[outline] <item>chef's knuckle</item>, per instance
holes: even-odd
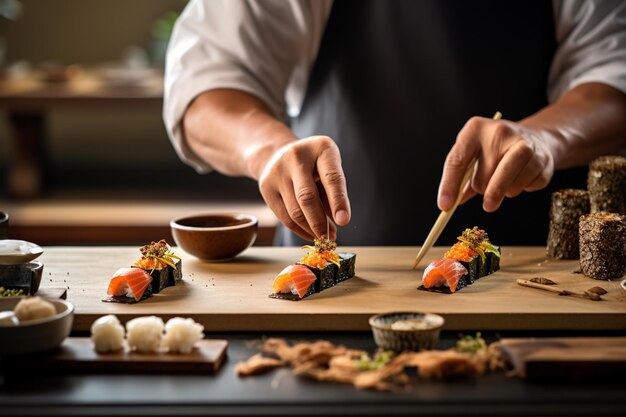
[[[322,150],[333,149],[336,145],[334,141],[328,136],[322,136],[324,135],[320,136],[317,136],[316,138]]]
[[[464,155],[457,149],[453,149],[448,155],[445,163],[448,167],[456,170],[464,168],[465,160]]]
[[[517,152],[520,158],[529,159],[532,157],[535,151],[533,144],[531,142],[524,140],[522,140],[518,142],[517,148]]]
[[[339,186],[343,184],[344,182],[344,176],[342,172],[340,170],[336,169],[329,169],[324,172],[323,175],[325,182],[331,185],[335,186]]]
[[[292,221],[293,220],[294,221],[294,225],[302,223],[306,223],[306,219],[303,212],[299,207],[294,207],[296,208],[291,208],[289,211],[289,215]]]
[[[494,129],[492,137],[492,140],[500,142],[502,142],[513,134],[512,129],[508,124],[503,122],[499,122]]]
[[[477,116],[473,116],[467,121],[462,130],[463,131],[470,134],[474,134],[479,131],[482,127],[484,120],[483,118]]]
[[[282,223],[289,229],[294,230],[299,228],[298,224],[291,218],[283,218],[285,219],[281,219]]]
[[[298,189],[297,192],[296,197],[299,203],[304,206],[311,206],[316,202],[317,198],[316,191],[311,187],[306,186]]]

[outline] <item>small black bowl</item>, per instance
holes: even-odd
[[[12,265],[0,265],[0,287],[3,287],[7,289],[21,289],[29,295],[34,295],[38,290],[41,282],[43,270],[43,263],[35,260],[27,263]]]

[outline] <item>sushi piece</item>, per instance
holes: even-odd
[[[179,257],[173,254],[170,247],[164,239],[157,242],[153,242],[140,248],[141,258],[132,265],[135,267],[140,268],[149,273],[152,279],[152,293],[158,293],[166,287],[176,285],[177,281],[182,280],[182,263]]]
[[[93,323],[90,329],[91,331],[91,340],[93,341],[96,352],[100,353],[113,352],[118,351],[123,349],[124,345],[125,330],[118,319],[115,315],[107,315],[99,318]]]
[[[487,233],[483,230],[475,226],[473,229],[465,229],[458,238],[458,242],[448,251],[444,254],[444,258],[449,258],[459,261],[468,271],[467,284],[472,283],[480,278],[490,274],[498,270],[499,266],[500,248],[491,243]]]
[[[109,296],[102,301],[111,302],[132,303],[137,302],[152,295],[151,288],[152,278],[145,270],[138,268],[120,268],[115,273],[111,279],[107,292]]]
[[[193,349],[195,344],[204,338],[204,327],[190,318],[175,317],[169,320],[165,325],[165,334],[163,338],[163,345],[169,352],[174,353],[189,354]]]
[[[322,238],[316,239],[313,246],[304,246],[308,251],[300,260],[296,265],[292,265],[286,268],[276,279],[286,279],[281,277],[288,269],[295,266],[299,266],[309,271],[313,277],[312,285],[305,288],[307,293],[301,296],[294,292],[290,293],[289,287],[281,287],[275,280],[273,291],[270,297],[298,300],[313,293],[317,293],[332,287],[341,282],[353,277],[355,274],[356,255],[352,253],[336,253],[337,246],[335,242],[323,236]]]
[[[458,289],[464,287],[467,283],[463,276],[468,275],[468,271],[460,262],[450,258],[441,258],[430,263],[425,269],[423,277],[423,284],[420,288],[431,290],[437,289],[441,292],[453,293]]]
[[[444,258],[447,258],[456,260],[464,266],[468,272],[467,280],[472,282],[479,278],[480,262],[480,258],[477,253],[464,243],[462,242],[457,242],[444,254]]]
[[[579,220],[580,216],[590,213],[590,205],[589,192],[585,190],[569,189],[565,189],[552,193],[552,197],[550,213],[549,233],[547,243],[547,248],[548,256],[558,259],[579,259]]]
[[[599,212],[585,215],[580,218],[580,264],[582,273],[589,278],[607,280],[621,278],[626,272],[626,216],[613,213]]]
[[[590,203],[591,213],[600,212],[611,212],[626,215],[626,157],[622,156],[602,156],[597,158],[590,163],[587,181],[587,188],[590,194]]]
[[[162,319],[156,316],[146,316],[132,319],[126,323],[127,339],[128,345],[131,351],[136,351],[140,353],[158,353],[160,350],[163,336],[164,324]]]
[[[272,293],[269,297],[293,300],[298,300],[315,293],[315,283],[317,279],[315,275],[306,265],[290,265],[281,271],[275,279],[272,286]]]
[[[308,267],[315,275],[317,279],[315,291],[319,292],[335,285],[338,272],[341,265],[341,259],[335,250],[337,246],[335,242],[325,237],[314,240],[314,246],[304,246],[308,251],[301,259],[298,263]]]

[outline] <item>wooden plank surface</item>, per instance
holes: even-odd
[[[514,368],[516,372],[520,377],[532,380],[553,379],[575,379],[600,378],[611,379],[617,376],[622,376],[626,369],[626,337],[577,337],[575,338],[540,338],[534,339],[526,338],[504,339],[500,340],[500,348]]]
[[[68,286],[68,300],[77,307],[73,330],[88,330],[94,320],[104,314],[115,314],[123,321],[139,316],[155,314],[165,319],[176,316],[192,317],[210,331],[339,330],[369,330],[367,319],[372,314],[391,311],[424,311],[442,314],[446,318],[445,330],[530,330],[555,329],[599,330],[626,329],[626,291],[620,288],[618,281],[596,281],[573,272],[579,268],[578,261],[547,260],[543,247],[508,247],[503,250],[501,270],[454,294],[440,294],[415,290],[421,281],[424,266],[444,253],[445,248],[432,248],[419,270],[410,269],[416,252],[416,247],[345,247],[340,250],[357,253],[356,277],[328,290],[297,302],[268,298],[273,278],[288,264],[297,261],[304,252],[298,248],[271,248],[253,247],[232,261],[223,263],[209,263],[198,260],[178,249],[173,250],[183,258],[183,282],[137,304],[129,305],[102,302],[111,275],[120,267],[128,266],[138,258],[139,252],[137,247],[46,247],[42,259],[45,265],[42,287]],[[543,276],[558,282],[562,288],[583,290],[600,285],[608,291],[601,302],[562,296],[516,285],[516,278],[529,278]]]
[[[87,373],[101,372],[106,373],[174,373],[199,374],[212,374],[218,371],[225,357],[228,344],[227,340],[205,339],[197,342],[193,351],[189,354],[167,353],[144,353],[130,352],[126,346],[123,351],[100,354],[94,350],[92,341],[86,337],[68,337],[59,348],[51,352],[37,355],[29,355],[28,360],[22,361],[13,361],[16,365],[15,371],[52,372],[62,371],[66,373],[70,372]],[[3,364],[8,372],[12,370],[11,364]]]

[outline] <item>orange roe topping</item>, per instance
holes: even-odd
[[[322,269],[324,268],[330,263],[338,264],[340,260],[339,256],[333,251],[325,250],[320,251],[312,251],[303,256],[299,263],[315,268]]]
[[[146,270],[157,270],[165,268],[167,265],[159,260],[157,259],[151,259],[143,257],[142,258],[135,262],[133,265]]]
[[[478,253],[470,248],[462,242],[458,242],[453,245],[451,249],[444,254],[444,258],[449,258],[457,260],[466,262],[470,262],[474,256],[478,256]]]

